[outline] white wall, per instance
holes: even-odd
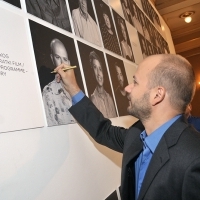
[[[52,127],[46,127],[2,133],[0,135],[0,200],[76,200],[100,200],[104,199],[116,189],[120,186],[120,176],[122,155],[98,144],[77,124]],[[113,125],[128,127],[137,120],[135,118],[129,116],[112,119]],[[5,8],[26,18],[28,15],[22,11],[7,4],[0,2],[0,7]],[[166,27],[165,32],[170,48],[173,53],[173,45],[169,31]],[[21,1],[24,8],[25,2]],[[162,24],[167,27],[163,20]],[[127,66],[130,64],[127,60]]]
[[[48,127],[0,134],[0,193],[0,200],[46,200],[66,200],[64,199],[75,200],[83,199],[92,200],[100,200],[104,199],[120,185],[121,155],[98,144],[85,132],[81,129],[78,124],[55,127]],[[130,126],[136,119],[123,116],[121,119],[117,118],[112,120],[115,125],[123,125]]]

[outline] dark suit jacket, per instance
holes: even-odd
[[[200,133],[191,128],[185,121],[183,116],[176,121],[172,125],[164,134],[159,143],[153,155],[146,173],[139,195],[138,200],[195,200],[200,199]],[[101,114],[87,97],[84,97],[80,102],[70,108],[70,111],[76,119],[90,134],[97,142],[119,152],[123,153],[122,171],[121,178],[121,194],[122,200],[135,200],[135,180],[134,163],[142,149],[143,144],[140,140],[140,134],[144,129],[144,128],[140,121],[137,122],[128,129],[125,129],[120,127],[112,126],[110,120],[104,118],[102,114]]]

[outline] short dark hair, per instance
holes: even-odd
[[[102,66],[102,63],[100,58],[95,51],[91,51],[93,52],[90,52],[89,56],[90,66],[93,67],[93,62],[92,64],[93,60],[98,60],[101,66]]]
[[[102,13],[103,14],[107,14],[105,15],[110,16],[108,14],[108,10],[107,12],[106,8],[102,2],[100,5],[100,6]]]
[[[195,92],[195,75],[193,69],[191,65],[186,59],[179,55],[171,54],[162,54],[161,56],[161,60],[157,66],[150,72],[149,77],[148,76],[149,80],[148,86],[150,89],[155,87],[158,86],[163,86],[167,91],[169,95],[171,105],[176,109],[184,113],[187,106],[190,102],[191,102]]]

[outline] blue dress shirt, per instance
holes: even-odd
[[[80,101],[85,95],[82,91],[79,91],[77,94],[72,97],[72,105],[74,105]]]
[[[142,151],[134,164],[135,166],[135,183],[136,199],[138,198],[139,194],[142,184],[146,171],[151,160],[153,154],[160,140],[166,131],[181,115],[177,115],[177,116],[171,119],[162,125],[153,132],[148,136],[147,135],[145,129],[140,135],[140,137],[143,143],[143,151]]]

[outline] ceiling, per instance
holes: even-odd
[[[169,28],[170,29],[175,48],[177,54],[181,54],[182,56],[187,57],[193,56],[199,54],[200,56],[200,0],[151,0],[154,4],[156,8],[165,21]],[[194,15],[192,15],[192,20],[190,24],[186,23],[183,18],[178,17],[182,14],[187,11],[195,11]]]

